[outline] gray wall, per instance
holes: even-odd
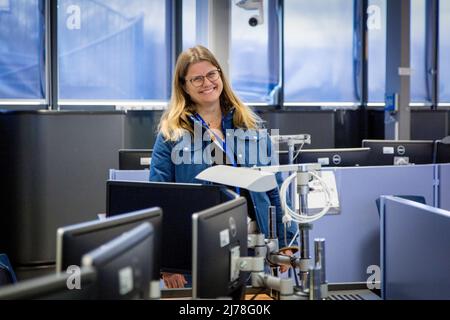
[[[161,116],[163,112],[161,111],[128,111],[126,115],[125,122],[125,140],[124,142],[125,148],[132,149],[152,149],[156,138],[157,127]]]
[[[268,129],[280,129],[280,134],[293,134],[306,133],[312,136],[312,144],[304,148],[330,148],[361,147],[361,139],[384,139],[384,110],[371,110],[367,111],[359,110],[319,110],[315,111],[295,110],[282,111],[278,110],[259,108],[258,113],[265,122]],[[157,127],[162,111],[128,111],[125,122],[125,148],[146,149],[152,148],[155,140]],[[450,134],[450,112],[446,110],[411,110],[411,139],[427,139],[436,140]]]
[[[448,135],[449,133],[449,112],[445,110],[414,110],[411,114],[411,140],[438,140]]]
[[[59,112],[41,111],[39,112],[16,112],[0,113],[0,158],[2,187],[0,209],[0,251],[8,254],[15,265],[38,264],[52,263],[55,259],[56,237],[56,228],[70,224],[95,219],[97,214],[105,211],[106,197],[106,182],[108,175],[108,169],[118,166],[117,150],[123,147],[124,125],[124,113],[118,112],[89,113],[85,112]]]
[[[418,110],[416,109],[411,111],[411,140],[438,140],[450,134],[449,122],[450,116],[450,112],[447,110]],[[370,110],[368,118],[369,134],[368,138],[375,139],[384,139],[384,112],[380,111]]]
[[[258,112],[263,120],[267,121],[266,125],[268,129],[279,129],[281,134],[310,134],[312,142],[310,146],[303,146],[306,148],[333,148],[335,144],[335,117],[333,111],[269,111],[265,112]]]

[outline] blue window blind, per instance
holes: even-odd
[[[386,0],[369,0],[368,3],[367,13],[368,17],[367,21],[368,37],[368,101],[374,103],[384,103],[386,76]]]
[[[422,103],[429,102],[429,98],[426,86],[427,77],[426,66],[426,23],[425,19],[426,11],[426,0],[411,0],[411,44],[410,55],[411,59],[410,64],[412,72],[410,82],[410,98],[411,102],[417,102]]]
[[[196,36],[196,0],[183,0],[182,3],[182,21],[183,43],[183,50],[195,46],[197,41]]]
[[[29,99],[36,100],[45,98],[45,16],[44,0],[2,0],[0,3],[0,99]]]
[[[450,0],[440,0],[439,3],[439,101],[442,103],[450,103],[450,35]]]
[[[368,5],[368,19],[367,23],[368,31],[368,98],[369,102],[384,103],[386,68],[386,0],[369,0]],[[425,62],[426,48],[426,31],[425,10],[426,0],[411,0],[411,7],[410,29],[411,35],[410,58],[411,75],[410,82],[410,98],[411,102],[415,102],[424,103],[429,101],[426,85],[426,66]]]
[[[354,49],[354,1],[342,0],[322,0],[318,1],[305,0],[285,1],[285,102],[356,102],[355,84]]]
[[[170,22],[167,1],[163,0],[127,0],[58,0],[58,57],[59,79],[59,99],[142,100],[165,100],[169,98],[170,64]]]
[[[269,18],[273,11],[269,8],[268,1],[264,1],[263,14],[263,23],[255,26],[250,26],[249,20],[252,16],[259,15],[259,10],[247,10],[236,5],[236,1],[232,1],[231,14],[231,48],[230,63],[231,67],[230,73],[232,85],[236,92],[243,101],[249,103],[272,103],[272,99],[271,94],[278,82],[278,70],[273,70],[268,60],[277,58],[270,55],[269,51],[271,48],[269,41],[269,25],[274,21],[273,17]]]
[[[183,50],[194,46],[199,44],[202,45],[207,46],[208,39],[208,0],[182,0],[183,21],[182,25],[183,31]]]

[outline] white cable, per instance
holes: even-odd
[[[294,236],[288,246],[289,247],[291,247],[299,235],[299,228],[297,228],[297,230]]]
[[[304,143],[302,143],[298,149],[296,155],[294,156],[292,161],[296,161],[295,160],[298,156],[300,154],[301,150],[304,145]]]
[[[287,223],[291,221],[292,219],[288,211],[292,211],[291,210],[287,204],[287,200],[286,198],[287,194],[287,190],[291,181],[296,177],[297,173],[293,173],[285,180],[281,186],[280,191],[280,197],[282,209],[284,213],[283,219],[283,223]],[[291,199],[292,200],[295,204],[295,199]],[[294,198],[297,195],[293,195]]]
[[[327,213],[331,207],[331,194],[330,190],[328,186],[325,182],[320,176],[313,172],[309,172],[313,177],[317,179],[322,186],[325,194],[325,199],[326,203],[324,208],[318,213],[310,216],[297,214],[297,213],[288,207],[286,196],[288,187],[291,181],[296,177],[297,173],[295,173],[288,177],[283,183],[280,191],[282,208],[285,213],[282,221],[290,221],[292,220],[298,223],[310,223],[319,219]]]

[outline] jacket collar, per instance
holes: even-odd
[[[222,118],[223,128],[224,130],[229,129],[234,129],[233,117],[235,109],[233,106]]]
[[[234,128],[233,119],[233,113],[234,115],[235,108],[233,107],[223,115],[222,116],[222,120],[223,128],[224,130],[228,129],[232,129]],[[189,116],[194,125],[198,125],[203,126],[202,122],[197,118],[195,117],[196,113],[193,113],[195,114]]]

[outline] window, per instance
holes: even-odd
[[[208,36],[208,23],[207,25],[208,17],[208,4],[207,0],[182,0],[183,24],[183,50],[194,46],[199,44],[207,46]]]
[[[426,53],[426,0],[411,0],[411,30],[410,28],[411,34],[410,55],[411,59],[410,64],[412,72],[411,71],[410,86],[410,98],[411,102],[415,102],[424,103],[429,102],[429,96],[427,90]]]
[[[117,0],[58,0],[58,51],[59,99],[118,100],[165,100],[169,98],[170,83],[170,51],[170,34],[167,4],[166,0],[131,0],[127,1]]]
[[[368,17],[367,21],[368,37],[368,103],[384,103],[385,88],[386,80],[386,15],[386,0],[369,0],[368,3],[367,13]]]
[[[183,27],[182,25],[183,39],[183,50],[195,46],[197,41],[196,36],[196,0],[183,0],[182,3],[182,19]]]
[[[446,0],[440,0],[439,3],[439,101],[446,104],[450,103],[450,36],[450,1]]]
[[[45,22],[45,13],[44,0],[21,0],[9,1],[1,0],[0,6],[0,99],[22,99],[41,100],[45,98],[45,30],[44,26]]]
[[[358,53],[354,51],[353,45],[354,41],[354,1],[342,0],[324,0],[318,1],[302,0],[285,1],[285,27],[284,31],[285,37],[285,102],[357,102],[355,90],[355,63]]]
[[[269,24],[275,23],[273,17],[268,18],[270,14],[268,5],[268,1],[264,1],[263,14],[263,23],[255,26],[250,26],[249,20],[252,16],[259,15],[259,9],[247,10],[236,5],[237,1],[231,1],[231,51],[230,55],[231,63],[230,73],[232,85],[236,92],[243,101],[249,103],[264,103],[271,104],[273,101],[271,94],[278,83],[278,69],[274,69],[268,62],[278,58],[271,56],[270,50],[272,49],[269,40]],[[271,1],[273,6],[276,1]]]
[[[10,9],[10,0],[0,0],[0,11],[8,11],[9,13]]]
[[[369,0],[368,5],[368,19],[367,23],[368,33],[368,101],[372,103],[384,103],[385,97],[384,98],[386,79],[386,14],[387,10],[386,5],[386,0]],[[410,51],[410,66],[412,71],[410,81],[410,98],[411,102],[425,103],[429,101],[426,83],[427,78],[425,58],[426,54],[426,22],[425,18],[426,10],[426,0],[411,0],[411,9],[410,30],[411,34]]]

